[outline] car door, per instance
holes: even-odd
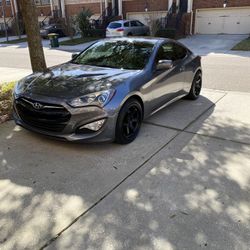
[[[131,27],[130,22],[131,21],[126,21],[128,22],[124,22],[123,26],[124,24],[124,34],[125,36],[129,34],[130,30],[130,25]]]
[[[147,33],[145,27],[146,26],[139,21],[136,21],[137,27],[137,35],[145,35]]]
[[[138,22],[134,21],[129,22],[131,23],[131,27],[129,28],[131,28],[131,32],[129,32],[133,34],[131,35],[138,35],[138,28],[137,23]]]
[[[185,78],[185,73],[183,65],[185,58],[185,51],[180,49],[175,42],[167,42],[160,47],[156,56],[155,61],[155,65],[153,71],[153,91],[152,95],[154,99],[154,110],[160,107],[174,98],[182,94],[183,87]],[[159,60],[172,60],[173,64],[171,69],[167,70],[156,70],[156,66]]]

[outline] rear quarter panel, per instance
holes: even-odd
[[[189,92],[195,75],[199,69],[201,72],[201,57],[199,56],[193,55],[195,54],[190,53],[189,57],[186,59],[185,68],[186,73],[185,75],[184,90],[187,94]]]

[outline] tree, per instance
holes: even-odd
[[[76,20],[78,24],[79,28],[81,32],[82,37],[85,37],[89,35],[89,31],[91,28],[90,22],[90,18],[93,14],[90,9],[85,9],[81,11],[77,16]]]
[[[46,66],[45,58],[43,49],[40,35],[39,26],[36,7],[34,3],[34,0],[19,0],[19,4],[21,13],[23,18],[25,29],[27,36],[31,64],[33,72],[38,72],[45,71],[47,67]]]

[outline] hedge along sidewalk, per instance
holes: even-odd
[[[16,82],[14,81],[12,81],[12,82],[0,84],[0,124],[10,119],[11,119],[12,113],[12,95],[14,86]]]

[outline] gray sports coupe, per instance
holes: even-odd
[[[201,58],[193,54],[188,48],[176,41],[162,38],[115,38],[99,40],[80,53],[72,56],[72,60],[61,65],[50,68],[46,72],[31,74],[17,83],[14,92],[14,116],[16,123],[27,129],[56,138],[71,141],[84,141],[88,142],[113,141],[122,144],[131,143],[137,136],[143,119],[151,115],[172,102],[181,98],[186,97],[193,100],[197,99],[201,91],[202,81]]]

